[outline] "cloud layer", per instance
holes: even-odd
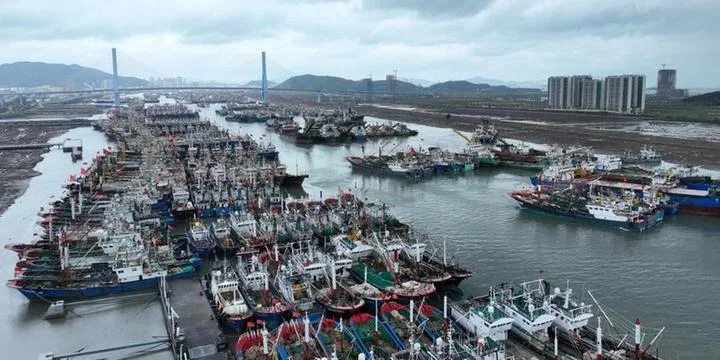
[[[600,76],[617,73],[646,73],[651,82],[661,63],[669,63],[679,71],[679,85],[697,87],[720,85],[720,21],[720,1],[687,0],[682,2],[666,0],[607,0],[603,1],[541,0],[451,1],[413,0],[299,0],[223,1],[219,0],[135,1],[120,2],[32,0],[17,1],[3,0],[0,5],[0,63],[25,60],[72,63],[110,70],[110,47],[118,47],[121,74],[145,77],[182,75],[188,78],[238,82],[258,78],[260,50],[268,52],[270,79],[281,79],[291,74],[313,73],[343,76],[356,79],[372,74],[376,79],[397,69],[400,76],[440,81],[478,76],[519,81],[545,78],[550,75],[584,73]]]

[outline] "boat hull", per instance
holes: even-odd
[[[40,300],[45,301],[50,300],[73,299],[79,299],[99,297],[124,293],[148,289],[156,287],[160,280],[157,276],[156,278],[146,279],[125,283],[92,287],[78,288],[37,288],[33,289],[29,288],[16,288],[29,300]],[[165,279],[171,280],[187,278],[191,278],[197,273],[193,270],[167,275]]]
[[[196,254],[201,257],[208,257],[212,254],[214,247],[215,246],[205,246],[201,244],[199,244],[194,241],[190,239],[188,239],[188,243],[192,252]]]
[[[704,197],[686,196],[670,194],[670,200],[679,203],[679,212],[684,213],[701,215],[720,216],[720,195],[709,195]]]
[[[592,224],[611,228],[620,229],[627,231],[632,231],[643,232],[653,227],[664,219],[664,210],[661,210],[656,213],[651,221],[646,221],[639,223],[628,221],[623,222],[598,219],[589,217],[574,215],[568,212],[560,211],[556,208],[551,208],[540,206],[514,198],[518,202],[521,209],[528,210],[571,219],[581,221]]]
[[[227,325],[232,329],[237,331],[242,332],[246,330],[248,321],[252,318],[252,314],[248,315],[242,316],[224,316],[224,319]]]
[[[305,180],[309,176],[305,174],[301,175],[293,175],[275,176],[274,179],[275,183],[283,187],[302,187],[302,185]]]

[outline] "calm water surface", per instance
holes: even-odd
[[[302,147],[280,141],[277,134],[267,132],[262,124],[227,123],[213,112],[218,106],[201,109],[201,116],[233,131],[253,134],[255,138],[274,144],[291,173],[297,168],[310,174],[304,190],[314,197],[335,195],[339,187],[352,190],[371,200],[378,199],[391,204],[393,213],[441,243],[444,238],[448,245],[448,254],[475,271],[475,276],[463,283],[462,288],[467,294],[482,294],[491,284],[516,280],[532,280],[543,268],[543,277],[559,284],[569,279],[576,293],[586,296],[589,288],[601,303],[632,321],[637,316],[649,327],[668,327],[660,341],[661,355],[668,359],[719,358],[720,352],[714,344],[720,329],[720,285],[720,219],[679,215],[669,219],[655,231],[644,234],[631,234],[519,211],[506,193],[527,182],[531,173],[508,170],[485,170],[470,176],[440,177],[416,183],[352,173],[344,156],[363,154],[362,144]],[[136,341],[147,341],[164,334],[159,305],[156,301],[108,306],[81,307],[75,311],[80,314],[55,323],[42,320],[45,305],[30,305],[17,293],[3,287],[0,297],[5,304],[0,312],[4,320],[0,326],[0,344],[18,359],[34,359],[42,350],[63,353]],[[79,173],[80,164],[72,164],[67,154],[51,151],[36,169],[44,174],[34,178],[27,193],[0,218],[0,239],[22,240],[32,232],[37,210],[59,194],[60,186],[70,174]],[[383,144],[385,152],[432,146],[461,148],[464,142],[450,130],[411,125],[421,133],[415,138],[366,142],[365,153],[375,153]],[[84,127],[62,137],[82,137],[87,158],[106,145],[105,137]],[[0,256],[0,274],[10,279],[16,256],[13,252],[3,251]],[[143,357],[149,359],[168,359],[168,353]]]

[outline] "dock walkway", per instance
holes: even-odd
[[[220,360],[226,359],[226,353],[217,351],[217,341],[221,330],[204,293],[200,281],[193,279],[178,279],[161,284],[161,295],[166,316],[166,325],[168,325],[168,332],[173,335],[173,347],[177,354],[182,354],[186,348],[189,359]],[[166,297],[162,295],[164,285],[169,291]]]

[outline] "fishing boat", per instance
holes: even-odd
[[[453,260],[452,258],[448,261],[446,244],[443,240],[443,251],[442,258],[439,258],[433,254],[428,255],[427,252],[423,254],[423,261],[431,266],[444,272],[450,275],[450,279],[446,280],[444,284],[457,285],[466,279],[470,278],[473,274],[472,270],[462,267]]]
[[[275,183],[282,187],[291,188],[301,188],[303,183],[305,179],[310,176],[307,174],[287,174],[287,173],[283,175],[275,176]]]
[[[257,226],[257,222],[255,218],[252,214],[245,212],[238,212],[236,211],[229,216],[229,225],[231,233],[236,242],[242,246],[250,245],[252,242],[252,238],[258,237]]]
[[[449,316],[467,333],[480,338],[488,338],[496,342],[504,342],[507,338],[508,331],[512,329],[514,319],[499,308],[496,303],[492,301],[488,303],[478,303],[469,299],[469,301],[453,302],[448,304]]]
[[[525,282],[515,285],[509,287],[504,285],[498,286],[492,288],[489,295],[475,298],[474,301],[482,306],[485,305],[496,304],[504,313],[513,318],[513,332],[525,340],[536,339],[543,341],[549,340],[547,330],[553,323],[555,319],[555,315],[550,312],[550,307],[549,302],[545,297],[544,289],[541,282],[537,281]]]
[[[297,318],[305,314],[309,317],[311,322],[317,322],[324,313],[323,307],[315,301],[315,295],[314,290],[310,284],[311,280],[309,274],[296,272],[293,265],[286,263],[281,265],[276,277],[276,286],[284,300],[292,306],[294,313],[294,317]]]
[[[421,339],[423,331],[419,325],[415,321],[416,317],[414,300],[410,300],[409,306],[403,305],[394,301],[390,301],[383,304],[379,311],[380,316],[389,329],[401,340],[400,350],[409,349],[413,347]]]
[[[300,319],[293,319],[282,324],[277,330],[273,337],[276,348],[276,353],[279,359],[284,360],[307,359],[320,359],[326,357],[325,345],[316,337],[317,328],[312,324],[307,316]]]
[[[67,244],[63,244],[59,249],[57,273],[46,268],[36,272],[29,270],[16,269],[16,277],[7,281],[7,286],[21,292],[27,299],[47,301],[67,299],[79,299],[113,295],[156,287],[163,276],[168,280],[187,278],[193,277],[201,264],[200,259],[195,257],[184,260],[175,260],[168,246],[158,247],[155,251],[155,257],[150,257],[147,251],[140,249],[130,249],[122,247],[115,252],[111,262],[99,263],[88,268],[75,268],[75,261],[71,260]],[[161,258],[171,259],[160,263]],[[35,259],[49,259],[39,256]],[[77,263],[82,263],[83,259],[78,259]]]
[[[215,303],[226,322],[232,329],[239,331],[244,331],[248,322],[253,317],[253,312],[240,289],[240,283],[237,274],[228,267],[223,269],[214,269],[211,273],[211,293]]]
[[[318,324],[318,330],[316,337],[326,351],[329,359],[339,359],[343,358],[352,359],[358,359],[361,355],[367,357],[370,351],[365,347],[361,340],[356,337],[348,327],[346,321],[341,318],[336,321],[329,318],[323,318]]]
[[[246,296],[250,307],[254,312],[256,319],[265,323],[268,328],[273,329],[282,323],[286,318],[290,316],[292,309],[291,305],[286,302],[270,282],[268,270],[263,268],[256,253],[253,253],[249,256],[240,256],[238,260],[238,272],[242,287],[243,292]]]
[[[335,259],[329,258],[318,252],[311,247],[307,247],[307,251],[296,254],[292,258],[297,271],[307,275],[308,285],[314,295],[316,301],[320,304],[330,313],[337,316],[347,316],[360,310],[364,304],[362,297],[356,295],[349,291],[338,281],[338,277],[344,275],[345,266],[339,266]]]
[[[542,279],[536,280],[542,284],[549,304],[549,312],[555,316],[554,322],[556,326],[567,331],[572,332],[587,326],[589,322],[594,316],[592,309],[592,305],[581,302],[577,302],[574,297],[572,289],[568,280],[564,291],[556,287],[550,292],[551,287],[549,283]]]
[[[436,288],[433,284],[420,282],[399,276],[399,263],[394,263],[393,268],[394,272],[390,272],[384,262],[375,254],[352,266],[352,274],[361,281],[367,279],[367,283],[371,284],[379,290],[387,293],[396,299],[404,301],[408,301],[411,299],[418,299],[430,295],[435,292]]]
[[[498,158],[486,145],[480,144],[469,144],[465,152],[473,155],[475,161],[474,164],[478,167],[494,167],[499,166],[501,162]]]
[[[530,148],[531,149],[523,149],[506,143],[502,143],[498,150],[492,150],[499,160],[501,165],[509,167],[513,167],[525,169],[542,170],[547,163],[546,152]]]
[[[552,190],[544,191],[540,187],[540,191],[534,191],[529,189],[516,191],[509,193],[510,197],[517,201],[522,209],[528,209],[584,221],[627,231],[637,231],[641,232],[649,229],[662,222],[664,218],[664,207],[659,203],[655,204],[649,203],[644,204],[634,202],[639,200],[633,196],[622,198],[610,198],[604,199],[595,197],[586,190],[579,190],[570,188],[557,191]]]
[[[399,238],[389,238],[389,232],[386,232],[385,237],[376,243],[376,247],[384,252],[384,256],[391,263],[398,264],[399,272],[400,276],[424,283],[431,284],[437,287],[444,284],[452,279],[452,275],[443,270],[423,261],[422,260],[425,250],[427,244],[419,242],[419,238],[415,236],[415,243],[410,243],[406,242]],[[378,241],[377,237],[374,238]]]
[[[361,259],[369,256],[374,252],[374,247],[366,244],[359,240],[361,236],[361,230],[355,230],[348,235],[342,234],[334,236],[331,240],[332,243],[335,247],[338,254],[341,254],[355,260]]]
[[[677,202],[679,206],[679,213],[685,213],[703,215],[720,216],[720,186],[714,185],[706,190],[679,187],[670,189],[666,191],[671,201]]]
[[[375,309],[383,305],[385,301],[389,300],[390,296],[369,283],[367,280],[367,267],[366,269],[362,281],[358,281],[354,276],[344,279],[346,286],[350,292],[362,298],[365,304],[364,311],[373,313]]]
[[[370,313],[358,313],[351,316],[348,321],[348,327],[354,335],[364,352],[373,359],[390,359],[393,354],[406,348],[406,344],[401,339],[388,325],[386,322],[380,320],[379,311],[374,314]]]
[[[211,234],[219,251],[219,253],[227,257],[231,257],[235,255],[238,249],[238,245],[234,240],[231,234],[230,225],[227,220],[223,218],[219,218],[214,221],[211,226]]]
[[[188,227],[187,234],[188,243],[192,251],[202,257],[206,257],[210,255],[216,245],[210,230],[202,221],[195,221]]]
[[[661,164],[662,160],[662,155],[657,152],[652,148],[644,145],[637,154],[633,154],[626,152],[622,159],[623,164],[630,165],[641,165],[656,166]]]

